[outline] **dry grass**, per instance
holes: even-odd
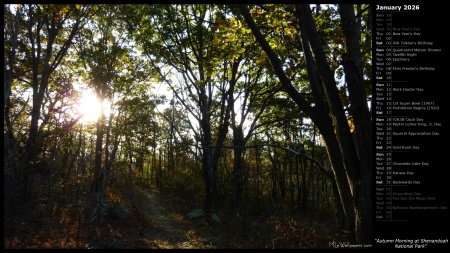
[[[213,226],[205,220],[191,221],[185,215],[193,209],[198,208],[193,200],[164,194],[163,198],[158,192],[152,191],[157,207],[148,206],[149,201],[143,190],[135,188],[133,202],[130,201],[129,194],[121,194],[123,189],[118,188],[108,194],[109,204],[118,203],[133,213],[132,217],[126,220],[106,220],[97,227],[86,225],[84,216],[80,227],[79,221],[79,208],[68,205],[62,206],[55,203],[50,207],[42,203],[31,209],[21,210],[22,216],[4,217],[4,249],[92,249],[116,247],[130,249],[217,249],[222,248],[241,249],[325,247],[329,241],[338,238],[345,238],[346,234],[341,231],[330,229],[329,225],[310,219],[279,215],[275,216],[243,217],[236,216],[224,211],[218,214],[224,222],[222,226]],[[154,217],[154,213],[150,212],[150,208],[158,208],[160,215],[165,216],[162,223],[160,217]],[[221,242],[217,244],[213,243],[216,239]]]

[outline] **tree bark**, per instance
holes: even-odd
[[[97,122],[96,129],[96,140],[94,160],[94,175],[91,188],[92,201],[91,208],[92,210],[90,218],[90,222],[96,224],[100,224],[102,220],[102,211],[104,200],[104,193],[102,187],[102,182],[104,179],[104,174],[102,170],[103,146],[104,126],[104,122],[103,107],[101,107],[100,114]],[[101,97],[101,104],[103,104],[103,100]]]
[[[363,70],[360,40],[361,35],[352,4],[340,4],[339,9],[342,22],[342,27],[345,40],[346,54],[343,58],[343,65],[348,89],[351,108],[350,112],[353,117],[356,131],[356,141],[360,163],[360,167],[356,184],[355,204],[356,206],[356,233],[357,241],[369,244],[371,243],[372,225],[372,219],[371,214],[372,206],[371,195],[372,185],[372,130],[371,117],[366,99],[363,83]]]
[[[204,204],[205,212],[212,214],[217,212],[216,193],[217,195],[216,182],[216,173],[215,169],[213,165],[213,154],[211,146],[212,142],[210,120],[205,114],[200,122],[203,132],[203,138],[202,143],[206,147],[203,149],[202,162],[204,176],[205,188],[205,202]]]
[[[306,34],[307,41],[302,41],[304,47],[309,45],[313,52],[315,65],[317,67],[319,76],[321,77],[323,89],[330,108],[330,115],[333,121],[332,123],[338,142],[340,152],[343,159],[345,171],[346,171],[352,191],[356,180],[359,163],[353,143],[350,130],[345,112],[338,91],[334,77],[334,75],[327,60],[317,32],[315,28],[309,5],[296,5],[296,9],[298,13],[297,18],[298,16],[300,22],[301,32]]]
[[[68,37],[61,46],[59,51],[54,51],[54,43],[58,34],[63,28],[64,20],[57,22],[49,16],[42,15],[39,8],[34,9],[31,4],[29,6],[29,42],[31,45],[32,63],[33,61],[32,75],[33,101],[30,126],[29,130],[30,132],[26,147],[27,152],[26,161],[28,163],[33,161],[38,151],[38,145],[37,141],[40,112],[43,101],[44,95],[48,88],[49,80],[50,76],[59,65],[70,47],[71,47],[73,38],[78,32],[82,25],[80,19],[75,20],[71,29]],[[47,42],[44,54],[42,54],[41,39],[43,27],[46,27],[48,35],[46,39]],[[36,26],[36,31],[32,31],[34,26]]]
[[[360,162],[361,155],[366,156],[362,159],[367,159],[371,145],[358,145],[358,150],[364,152],[358,157],[344,110],[339,95],[334,77],[326,58],[314,24],[309,5],[296,5],[296,12],[301,28],[303,48],[309,47],[313,54],[307,61],[313,61],[321,83],[321,87],[312,87],[315,99],[315,104],[319,105],[323,103],[317,95],[323,89],[326,101],[325,106],[329,106],[329,114],[325,108],[313,108],[298,92],[287,77],[277,56],[271,48],[252,18],[248,9],[245,5],[240,5],[241,12],[259,44],[266,53],[276,73],[287,92],[300,108],[316,125],[324,138],[336,183],[348,226],[353,237],[361,244],[371,240],[370,234],[362,237],[362,224],[367,225],[364,230],[371,230],[371,220],[370,215],[371,199],[368,195],[370,187],[371,168],[365,168],[368,160]],[[367,127],[367,118],[361,126],[361,140],[369,141],[371,129]],[[365,100],[365,95],[354,95],[356,100]],[[313,75],[309,78],[314,81],[313,86],[318,81]],[[308,71],[310,75],[315,73]]]
[[[242,156],[244,151],[245,150],[239,147],[245,146],[243,138],[243,134],[241,126],[237,126],[233,128],[233,145],[239,148],[233,148],[234,155],[233,170],[232,187],[232,191],[233,207],[234,211],[238,211],[240,204],[242,191],[243,181],[243,158]]]

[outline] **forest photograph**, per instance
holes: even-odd
[[[4,249],[324,249],[335,248],[337,244],[372,245],[372,5],[366,4],[4,4]]]

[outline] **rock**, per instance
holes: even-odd
[[[206,213],[201,209],[196,209],[187,214],[187,216],[189,219],[193,219],[200,218],[204,216],[205,216]]]
[[[122,242],[118,240],[113,239],[113,241],[109,243],[108,242],[107,248],[110,249],[120,249],[124,248],[124,246]]]
[[[214,226],[215,225],[222,225],[222,221],[218,215],[214,213],[212,214],[211,215],[211,220]]]

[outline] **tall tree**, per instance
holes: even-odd
[[[83,30],[84,39],[92,42],[88,44],[81,43],[79,46],[80,50],[79,55],[84,64],[86,81],[93,90],[100,103],[100,113],[96,125],[96,136],[94,170],[94,176],[91,189],[92,197],[92,211],[90,221],[97,223],[101,221],[102,208],[105,202],[106,186],[111,160],[111,151],[116,151],[117,147],[110,151],[111,135],[111,130],[114,114],[112,110],[115,102],[116,95],[126,91],[124,84],[131,86],[135,83],[143,79],[138,70],[133,72],[135,75],[133,80],[127,73],[139,64],[134,65],[137,61],[133,61],[129,51],[127,38],[123,32],[123,22],[118,17],[120,9],[118,6],[110,5],[104,5],[101,9],[88,25],[90,26]],[[110,105],[110,113],[107,119],[104,113],[105,105],[108,101]],[[118,145],[116,140],[114,146]]]
[[[232,104],[228,103],[228,98],[233,92],[237,79],[238,81],[237,70],[241,60],[233,57],[214,45],[215,34],[212,28],[215,22],[224,22],[222,14],[211,5],[171,5],[145,6],[133,16],[143,18],[131,25],[139,43],[148,59],[153,63],[153,67],[159,71],[161,79],[171,87],[175,95],[196,121],[190,125],[201,145],[200,158],[202,163],[205,188],[205,197],[204,208],[208,213],[213,214],[217,212],[217,170],[223,144],[227,134]],[[172,74],[168,66],[177,71],[180,75],[178,80],[170,78]]]
[[[75,37],[86,23],[87,15],[87,7],[82,7],[79,5],[37,5],[29,4],[23,6],[25,19],[23,21],[26,25],[28,30],[26,34],[27,42],[27,47],[32,60],[31,81],[33,92],[33,107],[31,115],[30,131],[27,143],[27,154],[26,161],[33,161],[37,151],[37,139],[40,113],[44,95],[48,88],[49,80],[51,75],[61,63],[74,41]]]
[[[9,114],[11,106],[10,101],[11,90],[11,86],[13,82],[13,72],[16,62],[16,56],[18,48],[19,26],[19,22],[21,18],[22,8],[16,7],[15,14],[13,13],[10,5],[4,5],[4,41],[5,45],[4,54],[4,95],[3,99],[4,113],[4,122],[6,129],[6,134],[5,138],[6,148],[14,140],[12,126]]]
[[[350,106],[351,104],[349,113],[353,118],[356,131],[356,149],[359,160],[359,168],[356,168],[356,173],[354,193],[355,198],[356,222],[355,227],[358,242],[370,243],[371,239],[372,219],[371,215],[372,209],[371,193],[372,187],[372,138],[371,117],[367,102],[364,82],[364,62],[361,44],[361,22],[356,21],[362,17],[357,18],[355,14],[354,6],[342,4],[338,6],[341,18],[343,34],[344,34],[346,51],[343,56],[342,63],[349,94]],[[371,12],[366,17],[370,20]],[[365,40],[370,44],[370,37]],[[367,7],[370,12],[371,7],[370,5]],[[359,17],[363,13],[358,13]],[[367,20],[365,22],[367,27]]]
[[[75,37],[85,24],[93,9],[89,6],[73,5],[26,4],[16,6],[14,18],[9,13],[8,24],[9,28],[5,32],[8,58],[5,58],[5,88],[4,93],[6,105],[5,116],[8,116],[8,103],[12,84],[18,80],[23,84],[31,85],[32,92],[32,102],[31,119],[29,125],[29,132],[26,143],[25,151],[22,155],[22,164],[24,187],[24,193],[26,193],[27,173],[24,168],[32,168],[27,163],[34,163],[36,156],[40,151],[39,127],[42,107],[45,102],[45,96],[48,91],[51,78],[62,62],[73,44]],[[13,9],[5,6],[5,11],[9,11]],[[18,55],[16,51],[22,52]],[[13,127],[9,124],[10,129]]]
[[[370,134],[370,129],[366,128],[371,119],[363,116],[362,122],[359,126],[355,126],[355,131],[362,135],[359,144],[365,145],[354,145],[348,122],[331,66],[334,66],[329,60],[324,48],[329,46],[320,38],[310,6],[298,4],[294,6],[286,6],[286,12],[292,13],[298,23],[298,31],[302,54],[305,59],[308,78],[313,97],[313,101],[308,101],[296,88],[287,76],[279,57],[264,36],[246,5],[239,5],[241,12],[260,45],[267,55],[278,77],[289,95],[306,115],[315,123],[323,137],[326,144],[347,222],[354,238],[360,243],[371,243],[370,205],[367,200],[371,200],[369,178],[371,174],[371,152],[365,151],[364,156],[358,157],[356,150],[371,149]],[[349,75],[356,74],[360,76],[350,76],[346,78],[348,84],[350,78],[356,78],[360,81],[352,85],[359,85],[358,90],[363,91],[361,70],[363,63],[360,55],[354,52],[360,51],[358,34],[354,34],[355,29],[359,29],[356,22],[349,22],[356,17],[348,12],[354,12],[353,5],[341,8],[341,16],[343,30],[348,29],[344,32],[345,44],[345,50],[351,52],[346,54],[352,58],[344,59],[344,71]],[[367,99],[364,92],[353,92],[349,94],[352,110],[358,105],[367,104]],[[350,72],[349,67],[356,68],[354,72]],[[365,111],[368,107],[363,107],[357,110]],[[364,115],[370,115],[367,113],[360,113]],[[363,230],[362,225],[366,225]]]

